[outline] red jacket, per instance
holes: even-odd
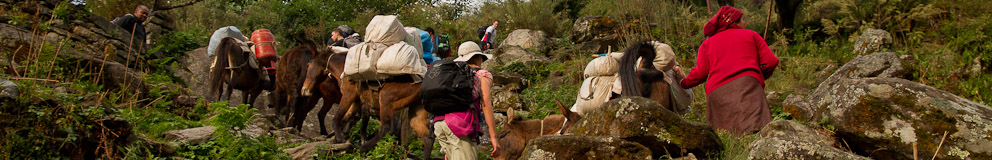
[[[713,90],[740,77],[749,76],[754,77],[764,86],[764,80],[770,78],[779,60],[770,50],[762,37],[755,32],[747,29],[731,28],[715,34],[701,44],[697,57],[696,64],[692,69],[687,77],[680,82],[680,85],[685,88],[691,88],[709,80],[705,86],[705,90],[707,95]]]

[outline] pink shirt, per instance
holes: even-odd
[[[475,89],[472,95],[478,99],[471,108],[463,112],[455,112],[449,113],[439,116],[435,116],[434,121],[444,121],[455,135],[459,137],[467,136],[472,133],[477,129],[478,114],[481,109],[482,98],[481,97],[482,95],[480,90],[481,86],[479,79],[484,78],[492,79],[493,78],[491,73],[484,69],[479,69],[475,74]]]
[[[765,79],[769,78],[777,65],[779,60],[770,50],[762,37],[755,32],[747,29],[732,28],[717,33],[703,42],[699,49],[696,62],[696,66],[692,68],[687,77],[680,82],[680,86],[684,88],[691,88],[704,82],[709,81],[705,86],[705,90],[707,95],[713,90],[727,83],[740,77],[749,76],[754,77],[764,86]]]

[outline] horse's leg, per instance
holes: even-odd
[[[332,117],[333,123],[331,125],[334,130],[335,134],[333,142],[338,143],[342,143],[347,141],[347,134],[348,130],[345,126],[349,123],[349,119],[353,113],[349,113],[349,110],[354,110],[356,106],[360,106],[361,103],[357,96],[358,96],[357,89],[354,85],[347,85],[350,87],[342,87],[341,91],[342,95],[338,110],[334,117]],[[348,82],[342,82],[343,84]]]
[[[295,126],[293,127],[296,127],[298,131],[302,131],[303,124],[308,114],[316,105],[316,104],[319,100],[320,99],[316,96],[305,97],[306,103],[299,107],[298,108],[294,116],[297,122],[295,122]]]
[[[394,103],[388,102],[388,99],[379,98],[380,104],[379,111],[379,129],[377,134],[367,142],[362,144],[360,148],[360,152],[367,152],[375,147],[377,142],[383,138],[387,133],[391,133],[394,123],[393,119],[394,111]],[[383,92],[380,92],[380,96]]]
[[[409,113],[411,118],[410,121],[410,125],[413,130],[418,136],[421,139],[423,147],[423,155],[422,159],[429,159],[431,155],[434,139],[433,128],[429,121],[429,114],[423,107],[423,105],[415,105],[410,107]]]
[[[255,101],[256,103],[257,98],[262,91],[262,89],[260,88],[255,88],[257,89],[253,89],[252,93],[249,94],[250,98],[248,101],[248,104],[250,104],[250,106],[254,106]]]
[[[227,95],[226,100],[226,101],[230,102],[231,96],[233,92],[234,87],[233,86],[230,82],[227,86],[227,88],[225,92],[225,95]]]
[[[363,110],[364,111],[357,112],[359,113],[358,117],[360,118],[359,121],[360,122],[359,129],[359,136],[361,144],[363,144],[367,143],[369,139],[368,130],[368,126],[370,119],[371,115],[370,113]],[[383,125],[380,122],[380,126]]]
[[[410,85],[405,83],[397,84],[392,84],[386,83],[382,88],[379,93],[380,128],[378,134],[370,140],[371,143],[362,144],[361,151],[367,151],[375,147],[376,143],[384,137],[386,133],[392,133],[393,126],[396,121],[393,121],[394,112],[405,107],[410,104],[419,97],[418,96],[420,85]]]
[[[343,109],[340,104],[342,94],[341,96],[340,90],[337,85],[330,82],[326,82],[324,83],[331,83],[326,85],[321,85],[319,88],[321,93],[324,100],[324,105],[320,110],[317,115],[319,123],[321,129],[321,135],[328,135],[324,120],[328,113],[332,108],[333,104],[339,104],[339,110]]]

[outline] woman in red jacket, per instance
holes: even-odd
[[[707,97],[707,119],[714,129],[723,129],[737,135],[759,131],[766,124],[772,120],[764,91],[765,80],[770,78],[775,68],[778,64],[778,59],[769,49],[763,38],[754,31],[743,28],[742,11],[729,6],[724,6],[719,11],[704,27],[704,34],[709,38],[702,43],[699,49],[695,67],[690,71],[688,76],[680,82],[681,87],[688,88],[696,86],[708,80],[705,86]]]

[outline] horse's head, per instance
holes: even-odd
[[[556,100],[556,103],[560,112],[561,112],[565,119],[560,130],[556,133],[554,134],[558,134],[560,135],[565,133],[571,127],[575,125],[578,121],[582,119],[582,116],[575,112],[573,112],[569,110],[558,100]]]
[[[349,49],[341,47],[330,47],[328,48],[319,50],[317,56],[312,59],[308,64],[306,75],[301,91],[303,96],[308,96],[312,95],[312,92],[320,82],[322,82],[328,78],[336,78],[333,76],[339,76],[341,70],[335,67],[340,65],[343,69],[343,62]]]

